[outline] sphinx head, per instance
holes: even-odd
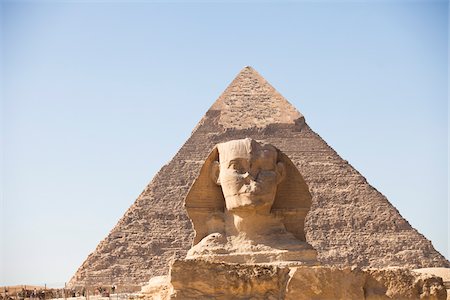
[[[227,210],[232,212],[247,211],[251,212],[255,211],[261,214],[269,214],[272,206],[274,202],[278,184],[282,181],[285,175],[285,168],[284,163],[278,160],[278,152],[276,148],[270,145],[262,145],[254,140],[247,138],[248,139],[235,140],[223,143],[217,145],[218,153],[218,160],[213,162],[211,166],[211,173],[212,179],[217,185],[221,186]]]
[[[304,221],[311,204],[311,196],[305,182],[298,169],[284,153],[271,145],[261,144],[254,140],[247,138],[217,144],[209,154],[202,166],[185,199],[185,207],[195,230],[194,245],[208,235],[214,233],[224,233],[225,221],[229,216],[252,219],[253,215],[263,218],[268,215],[281,220],[287,230],[303,241],[305,240],[304,229]]]

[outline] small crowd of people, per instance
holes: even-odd
[[[99,287],[89,291],[84,287],[80,290],[72,289],[38,289],[34,288],[33,290],[27,289],[24,287],[19,291],[10,293],[6,287],[3,293],[0,293],[0,300],[23,300],[27,299],[34,300],[41,300],[61,298],[82,297],[93,296],[110,297],[110,294],[114,294],[116,290],[116,285],[109,288]]]
[[[38,289],[34,288],[33,290],[22,288],[21,290],[13,293],[9,293],[7,288],[5,289],[3,294],[0,295],[0,300],[22,300],[26,299],[35,300],[39,300],[59,298],[70,297],[71,291],[66,289]]]

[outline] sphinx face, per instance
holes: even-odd
[[[247,139],[232,141],[218,145],[219,157],[219,166],[218,183],[221,185],[225,200],[227,210],[231,211],[244,210],[257,210],[261,212],[269,213],[275,198],[277,186],[281,179],[284,171],[284,167],[281,163],[277,163],[277,151],[273,146],[267,145],[263,146],[254,140]]]

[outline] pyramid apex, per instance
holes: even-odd
[[[219,111],[218,123],[225,128],[244,129],[257,127],[262,128],[272,124],[298,124],[299,120],[303,123],[304,116],[274,88],[254,69],[250,66],[245,66],[211,107],[208,111]]]
[[[244,73],[253,73],[260,77],[263,77],[251,66],[247,65],[245,66],[241,69],[241,70],[238,75],[239,77],[239,74]]]

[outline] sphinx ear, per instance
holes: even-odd
[[[218,161],[213,161],[211,165],[210,176],[211,174],[211,179],[215,184],[220,185],[220,180],[219,176],[220,174],[220,165]]]
[[[276,169],[277,167],[278,180],[277,180],[279,184],[285,178],[286,174],[286,170],[285,166],[283,162],[279,162],[278,161]]]

